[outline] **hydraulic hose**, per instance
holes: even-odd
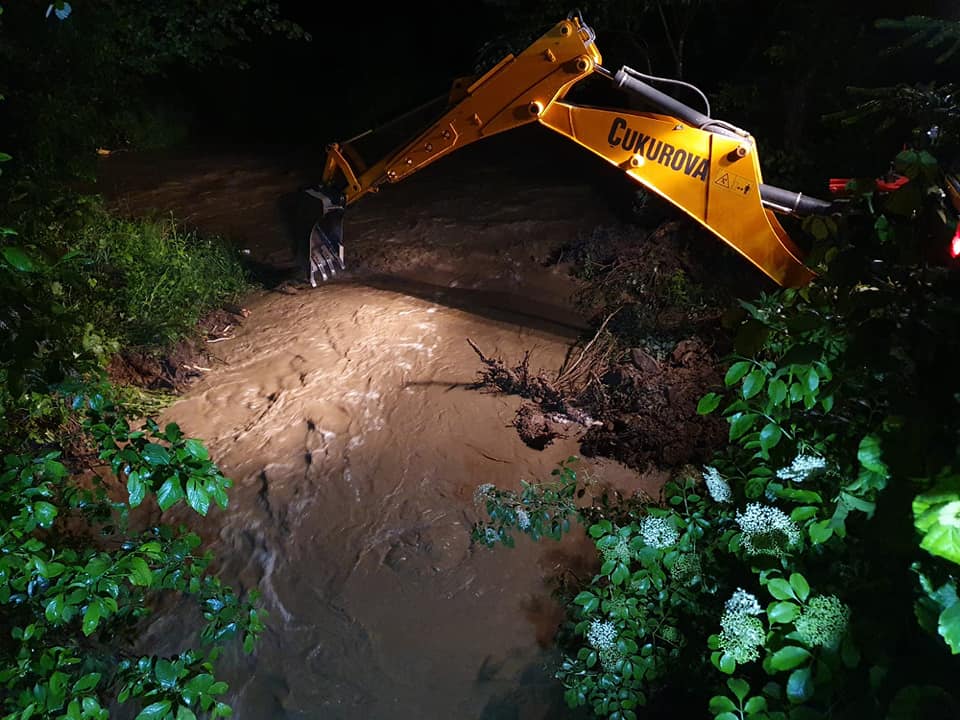
[[[670,115],[682,120],[689,125],[699,128],[715,123],[712,119],[705,115],[643,81],[629,74],[628,68],[620,68],[613,77],[614,83],[619,87],[627,90],[650,102]]]
[[[798,215],[827,215],[834,209],[833,203],[766,184],[760,184],[760,195],[764,206],[772,210]]]
[[[652,104],[664,112],[692,126],[735,137],[742,132],[727,123],[713,119],[650,85],[632,74],[630,68],[624,67],[613,75],[612,80],[617,86],[633,93]],[[760,189],[762,203],[769,209],[781,212],[799,215],[820,215],[829,214],[833,209],[833,203],[769,185],[761,184]]]

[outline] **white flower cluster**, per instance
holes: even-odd
[[[703,476],[708,492],[714,501],[718,503],[731,503],[733,499],[731,489],[729,485],[716,468],[711,466],[705,466]]]
[[[701,574],[702,570],[701,562],[699,556],[693,553],[685,553],[678,556],[670,570],[672,578],[676,581],[684,583],[688,583],[696,576]]]
[[[640,527],[640,532],[644,542],[649,546],[661,549],[673,547],[677,542],[679,538],[678,532],[668,517],[660,517],[646,516],[641,520]]]
[[[793,461],[790,466],[780,469],[776,474],[779,479],[787,481],[802,482],[819,472],[827,467],[826,461],[822,457],[811,455],[807,455],[800,453]]]
[[[594,620],[591,624],[587,632],[587,642],[595,649],[601,651],[607,649],[614,648],[616,644],[617,636],[616,628],[612,622]]]
[[[755,595],[748,592],[739,587],[725,603],[725,612],[728,613],[752,615],[760,615],[763,611]]]
[[[800,532],[798,527],[787,515],[777,508],[751,502],[743,513],[738,511],[736,518],[742,532],[741,545],[749,555],[770,555],[778,557],[782,556],[800,541]]]
[[[846,630],[850,616],[850,609],[835,596],[814,596],[802,611],[800,616],[795,622],[796,629],[802,640],[809,645],[836,648]]]
[[[531,523],[529,515],[526,510],[522,509],[518,509],[516,512],[518,527],[522,530],[526,530],[530,528]]]
[[[725,604],[725,611],[721,618],[721,631],[719,643],[722,650],[732,656],[737,663],[753,662],[759,658],[759,649],[765,644],[765,630],[762,622],[755,616],[762,612],[756,597],[742,589],[737,589]]]
[[[490,544],[495,543],[499,537],[497,531],[491,527],[487,527],[484,534],[486,542]]]
[[[475,489],[473,498],[476,505],[484,502],[492,491],[495,490],[495,485],[491,483],[485,483],[480,485]]]

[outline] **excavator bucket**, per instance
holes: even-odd
[[[324,282],[332,278],[337,272],[345,269],[342,240],[343,232],[344,205],[335,199],[337,193],[323,188],[310,188],[305,191],[307,195],[317,201],[317,219],[310,230],[308,253],[308,279],[312,287],[317,287],[317,277],[318,273]]]

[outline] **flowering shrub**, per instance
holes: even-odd
[[[960,352],[960,285],[949,268],[925,260],[936,217],[943,207],[928,154],[903,153],[896,164],[913,182],[883,200],[867,195],[824,235],[818,278],[806,289],[778,291],[741,304],[735,346],[723,385],[700,399],[699,414],[720,413],[729,421],[729,443],[705,468],[680,470],[653,505],[560,506],[549,527],[564,529],[572,516],[584,524],[598,551],[597,573],[567,597],[570,619],[558,638],[565,654],[556,671],[568,704],[612,720],[633,720],[642,705],[676,710],[677,692],[691,701],[691,714],[709,707],[716,720],[960,716],[960,697],[955,682],[960,652],[960,463],[957,455],[960,385],[952,364]],[[491,504],[500,522],[516,525],[525,497],[544,497],[533,485],[503,509]],[[568,477],[565,497],[577,497],[575,478]]]

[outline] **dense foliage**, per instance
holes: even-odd
[[[98,256],[82,242],[58,257],[46,258],[28,246],[9,243],[0,248],[0,278],[2,345],[0,352],[0,443],[5,451],[0,472],[0,603],[4,641],[0,646],[2,717],[105,717],[111,704],[133,699],[143,706],[142,718],[222,716],[230,709],[216,698],[227,688],[213,676],[213,663],[226,639],[241,634],[248,650],[262,627],[260,611],[205,572],[211,557],[199,552],[199,537],[163,523],[134,522],[130,510],[149,502],[165,512],[182,500],[203,516],[213,503],[225,508],[230,481],[214,466],[201,442],[183,437],[176,424],[161,428],[149,418],[136,430],[118,400],[124,396],[104,380],[103,365],[120,340],[128,340],[140,325],[117,311],[126,307],[123,289],[99,289]],[[203,618],[203,649],[186,648],[176,657],[158,657],[138,641],[138,631],[158,598],[171,591],[193,597]],[[167,293],[155,278],[136,287],[155,287],[158,295],[146,307],[162,318],[199,309],[194,298]]]
[[[909,181],[892,192],[879,193],[873,180],[853,180],[848,204],[831,217],[809,219],[805,225],[815,242],[809,258],[819,275],[807,288],[771,291],[739,302],[724,386],[703,396],[697,412],[723,414],[729,425],[729,445],[705,467],[680,469],[656,503],[576,504],[584,489],[568,465],[559,485],[525,486],[521,494],[484,486],[479,493],[490,519],[475,528],[475,539],[489,545],[512,542],[512,531],[554,538],[576,518],[596,544],[599,566],[592,579],[568,594],[569,621],[559,638],[565,656],[557,671],[568,704],[612,720],[635,717],[647,704],[661,716],[684,694],[694,712],[708,708],[717,719],[956,717],[960,709],[955,680],[960,652],[960,470],[958,448],[960,383],[953,368],[960,341],[960,282],[947,251],[958,217],[943,190],[943,172],[957,146],[956,115],[924,104],[947,120],[897,155],[890,166]],[[930,128],[921,112],[911,119],[918,128]],[[935,27],[913,18],[912,29]]]
[[[8,109],[5,138],[18,153],[0,153],[5,169],[0,231],[0,593],[0,718],[106,718],[119,709],[142,720],[228,716],[232,711],[222,698],[228,687],[216,678],[215,663],[232,637],[249,653],[263,625],[255,594],[241,598],[208,570],[212,558],[196,534],[169,522],[168,512],[181,503],[205,517],[213,506],[225,509],[230,485],[199,440],[185,437],[175,423],[161,427],[143,411],[138,394],[110,385],[104,368],[120,348],[159,349],[193,331],[197,318],[248,288],[247,274],[235,253],[220,241],[181,231],[172,221],[124,220],[110,214],[98,198],[79,195],[60,182],[92,158],[97,144],[115,139],[132,124],[122,116],[144,97],[141,81],[177,61],[201,63],[225,57],[223,52],[252,28],[288,29],[268,3],[213,3],[152,6],[129,2],[83,3],[83,10],[58,1],[46,10],[35,2],[6,6],[2,21],[4,67],[19,70],[4,81]],[[195,614],[196,641],[162,656],[143,633],[150,616],[160,604],[179,601]]]

